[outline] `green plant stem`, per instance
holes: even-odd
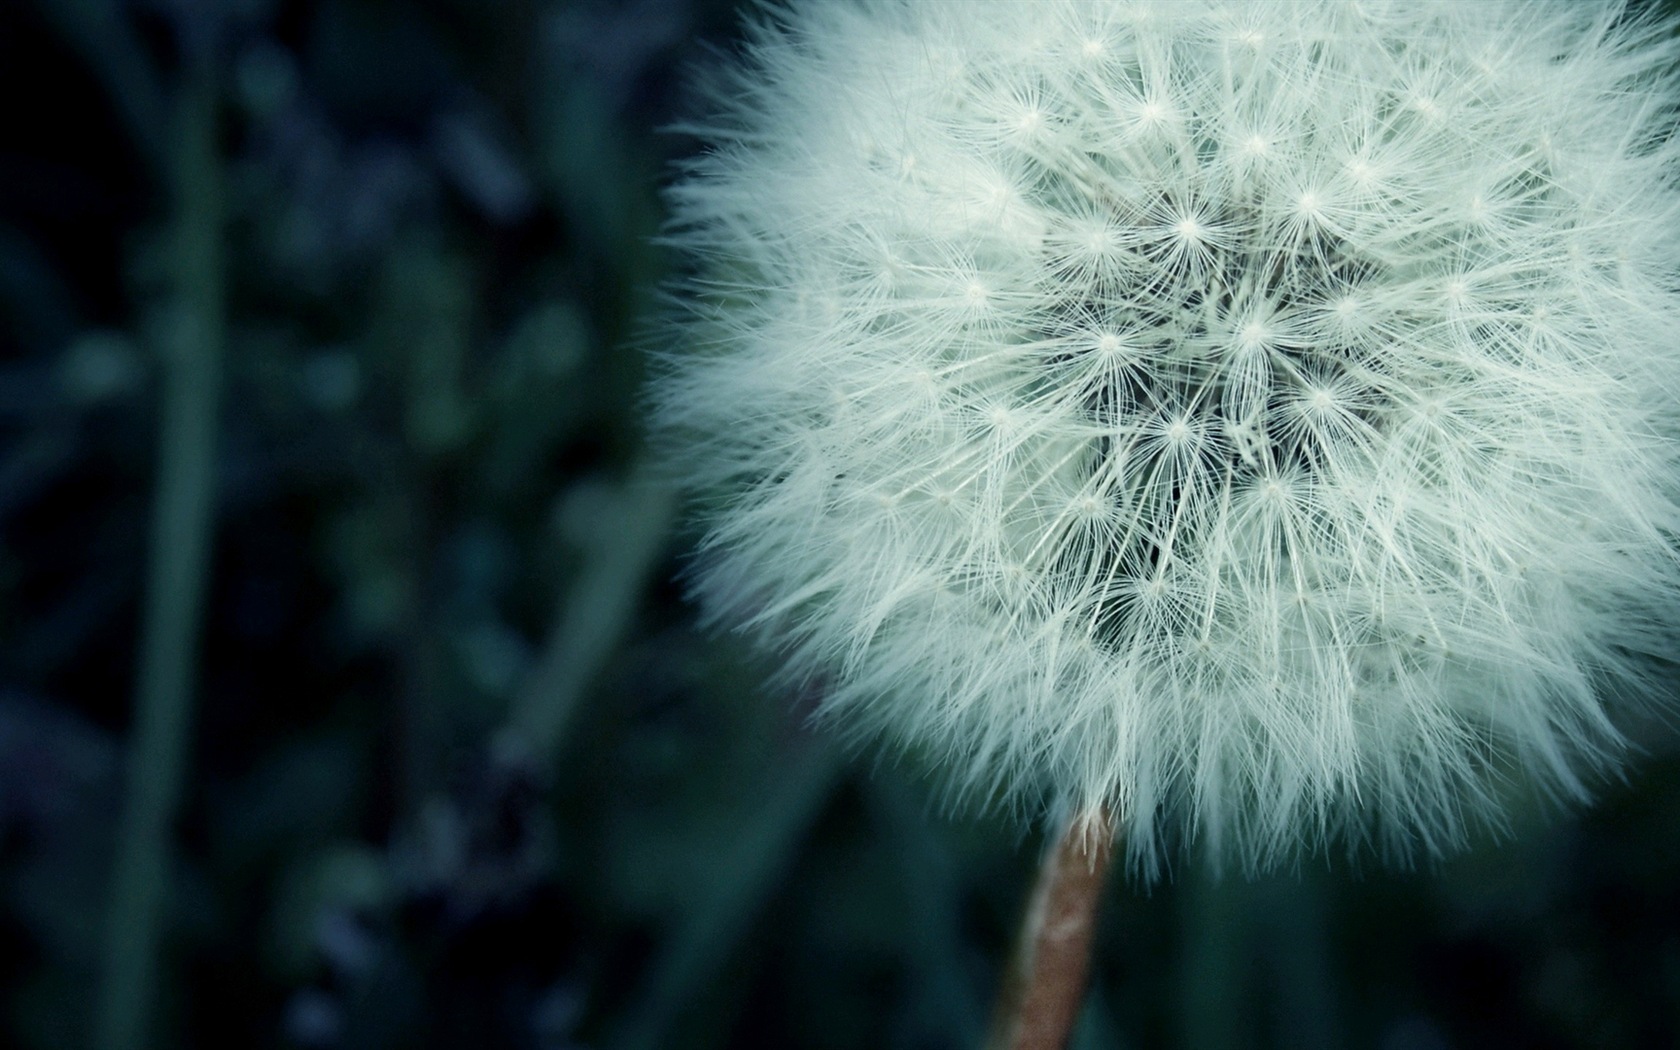
[[[1061,1050],[1067,1045],[1083,1002],[1101,897],[1112,850],[1113,824],[1105,812],[1075,814],[1041,864],[1004,981],[986,1050]]]
[[[194,681],[212,534],[216,434],[225,315],[222,248],[223,200],[216,140],[216,88],[207,58],[185,73],[176,103],[173,183],[175,311],[163,339],[160,441],[148,574],[123,812],[118,830],[95,1046],[103,1050],[138,1050],[151,1042],[153,1009],[160,978],[160,944],[166,910],[174,823],[180,802],[193,720]]]
[[[628,482],[595,533],[595,543],[586,553],[582,575],[569,590],[539,659],[516,693],[500,743],[532,756],[542,768],[551,768],[584,698],[585,690],[619,644],[656,569],[669,534],[676,499],[669,487],[638,474]]]
[[[795,862],[800,846],[828,803],[840,779],[843,764],[839,753],[823,741],[813,741],[797,752],[786,756],[771,781],[765,804],[746,819],[728,859],[718,865],[720,881],[700,889],[692,905],[660,950],[635,995],[629,1019],[602,1044],[615,1050],[655,1050],[672,1045],[670,1031],[682,1012],[718,981],[738,941],[749,932],[758,911],[766,905]]]

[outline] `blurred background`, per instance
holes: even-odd
[[[675,580],[689,534],[643,464],[645,319],[668,263],[654,243],[668,164],[695,144],[662,128],[681,114],[685,68],[734,40],[740,13],[726,0],[6,0],[0,3],[0,941],[0,1045],[21,1048],[962,1048],[978,1046],[1041,839],[998,818],[945,814],[916,768],[841,754],[803,725],[811,700],[763,688],[764,665],[729,636],[700,632]],[[1672,716],[1628,727],[1640,757],[1589,812],[1523,808],[1505,838],[1423,871],[1317,856],[1272,879],[1211,878],[1192,857],[1160,885],[1112,884],[1078,1047],[1651,1047],[1680,1045],[1680,762]]]

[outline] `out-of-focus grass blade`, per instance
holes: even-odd
[[[802,842],[839,783],[842,760],[835,748],[819,738],[783,757],[780,768],[766,779],[776,788],[741,830],[734,854],[718,866],[719,881],[700,890],[693,906],[658,955],[628,1009],[628,1018],[601,1044],[611,1050],[659,1050],[670,1045],[669,1032],[684,1010],[712,988],[736,945],[748,934],[760,908],[771,898],[791,867]]]
[[[117,0],[34,0],[34,6],[54,29],[83,56],[88,71],[102,82],[105,92],[134,145],[160,182],[166,177],[163,132],[170,125],[166,118],[163,89]]]

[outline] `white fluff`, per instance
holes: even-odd
[[[1337,833],[1405,855],[1454,847],[1472,825],[1496,823],[1514,776],[1568,798],[1621,753],[1612,706],[1654,692],[1645,658],[1668,656],[1680,608],[1675,542],[1680,481],[1680,196],[1676,190],[1676,45],[1670,29],[1595,3],[1127,3],[1119,0],[829,1],[766,13],[740,60],[709,87],[703,152],[672,187],[670,241],[692,265],[672,353],[655,387],[660,432],[703,502],[695,587],[710,614],[777,647],[791,676],[821,681],[825,717],[926,757],[961,798],[1034,813],[1107,805],[1138,867],[1153,869],[1165,843],[1197,836],[1252,869]]]

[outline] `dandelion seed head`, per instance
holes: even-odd
[[[1616,704],[1652,693],[1647,659],[1673,656],[1680,596],[1680,210],[1673,33],[1612,3],[1152,3],[1121,0],[828,0],[765,13],[695,129],[705,146],[671,186],[669,242],[688,263],[673,349],[655,386],[659,425],[707,530],[691,576],[705,611],[774,647],[791,680],[821,679],[821,718],[851,735],[914,752],[942,771],[952,797],[1027,815],[1100,806],[1115,814],[1134,865],[1147,872],[1190,837],[1253,869],[1336,837],[1404,856],[1449,850],[1505,813],[1512,783],[1570,800],[1620,757]]]

